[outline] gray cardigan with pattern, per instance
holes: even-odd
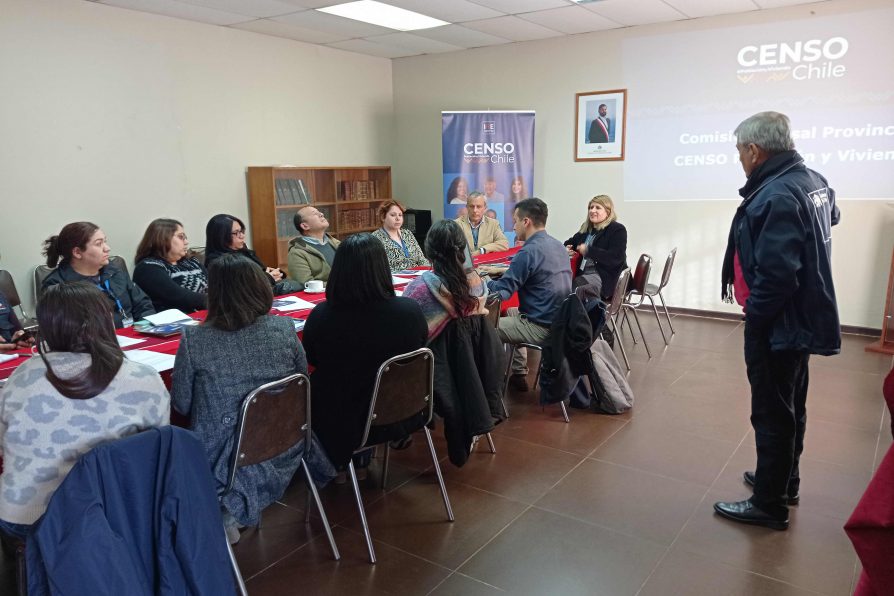
[[[206,450],[214,477],[220,487],[225,486],[241,404],[247,394],[262,384],[280,379],[296,372],[307,373],[307,364],[304,349],[298,340],[291,318],[265,315],[243,329],[231,332],[205,325],[184,328],[173,371],[172,401],[176,410],[191,417],[191,429],[198,434]],[[299,465],[303,444],[299,443],[282,455],[258,464],[239,469],[233,489],[223,499],[223,504],[242,525],[256,525],[261,510],[282,496]],[[320,449],[313,449],[308,456],[308,462],[317,480],[325,482],[336,474]]]

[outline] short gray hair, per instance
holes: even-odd
[[[467,206],[469,202],[470,201],[476,198],[482,198],[485,202],[485,206],[487,202],[487,199],[485,195],[485,194],[479,191],[472,191],[467,197]]]
[[[742,145],[754,144],[771,154],[779,153],[785,151],[793,150],[795,145],[791,135],[791,127],[789,118],[781,113],[768,111],[756,114],[748,118],[739,124],[734,132],[737,138],[737,144]]]

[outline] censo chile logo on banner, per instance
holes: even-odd
[[[743,84],[762,81],[771,82],[780,81],[790,78],[796,81],[843,78],[847,72],[847,68],[841,61],[849,51],[849,41],[844,37],[839,36],[826,39],[812,39],[800,41],[772,43],[757,45],[748,45],[740,48],[737,53],[738,70],[737,77]]]
[[[463,145],[463,160],[467,163],[515,163],[516,159],[515,154],[515,145],[511,142],[468,142]]]

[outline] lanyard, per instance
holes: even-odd
[[[97,284],[100,290],[104,291],[110,298],[114,300],[119,311],[124,317],[125,313],[121,302],[115,294],[111,291],[109,280],[105,279],[103,285]]]
[[[395,241],[394,239],[387,235],[387,232],[385,232],[390,241],[403,251],[406,258],[410,258],[410,253],[408,248],[405,243]]]

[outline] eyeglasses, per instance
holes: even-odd
[[[245,230],[243,229],[242,229],[235,231],[231,232],[231,235],[235,237],[238,236],[244,236],[245,234]]]
[[[174,235],[176,237],[182,241],[186,242],[188,239],[187,235],[184,233],[178,233]]]

